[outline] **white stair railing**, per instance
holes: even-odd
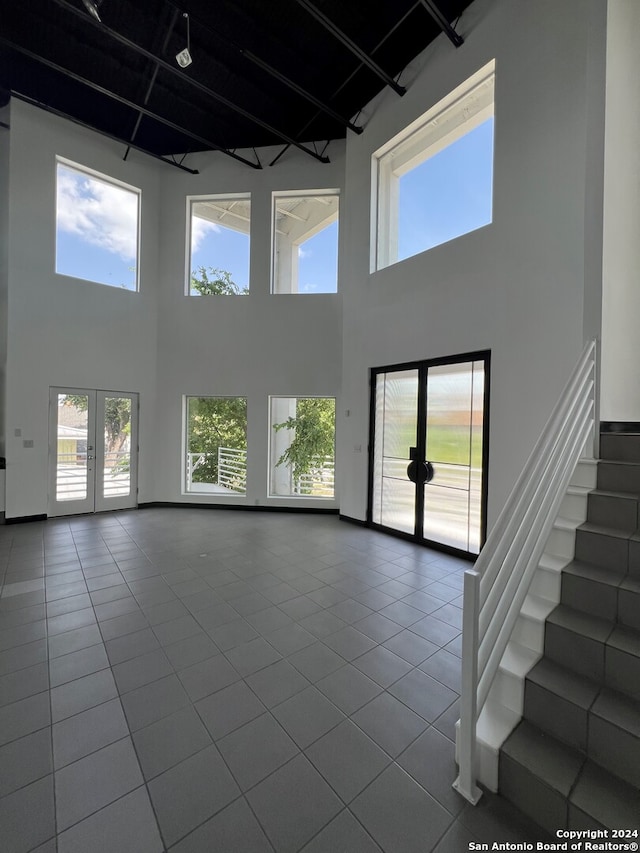
[[[453,787],[470,802],[476,804],[482,793],[477,784],[476,765],[476,726],[554,522],[571,476],[591,434],[597,448],[597,344],[593,340],[585,346],[580,359],[489,536],[473,569],[465,572],[464,587],[461,713],[458,732],[458,753],[459,773]]]

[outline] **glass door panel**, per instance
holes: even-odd
[[[411,447],[415,446],[417,433],[417,408],[419,384],[418,369],[377,374],[375,400],[375,425],[373,467],[372,520],[376,523],[404,533],[414,533],[416,520],[416,486],[407,477],[407,468],[411,460]]]
[[[96,448],[101,464],[97,466],[96,510],[118,509],[134,506],[136,501],[137,409],[137,395],[129,394],[116,394],[99,391],[97,399],[97,419],[100,426],[96,440]]]
[[[50,432],[52,475],[51,479],[54,502],[64,508],[65,515],[92,511],[95,474],[93,433],[94,429],[95,393],[71,389],[66,390],[52,389],[50,398],[52,413]]]

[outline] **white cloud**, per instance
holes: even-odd
[[[319,285],[310,283],[307,283],[302,286],[301,291],[304,292],[312,292],[317,291]]]
[[[64,232],[76,235],[85,242],[117,255],[124,261],[137,261],[138,209],[138,194],[92,178],[60,165],[58,169],[57,214],[58,227]]]
[[[313,254],[313,250],[309,249],[305,249],[301,246],[299,246],[298,251],[298,258],[301,259],[309,257]]]
[[[191,247],[192,253],[196,253],[209,233],[215,233],[221,230],[220,226],[214,223],[194,215],[192,216],[191,231]]]

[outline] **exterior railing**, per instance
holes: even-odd
[[[297,495],[319,497],[333,497],[335,486],[334,458],[331,455],[326,457],[316,459],[313,468],[309,473],[295,479],[292,476],[292,484],[291,488],[292,494]]]
[[[186,477],[187,491],[192,491],[193,475],[196,470],[206,464],[209,459],[216,458],[218,474],[216,485],[237,493],[245,493],[246,486],[247,450],[219,447],[216,453],[199,452],[187,453],[187,466]]]
[[[476,773],[476,726],[546,543],[574,469],[591,434],[597,456],[597,343],[593,341],[587,345],[482,550],[473,570],[466,571],[464,582],[461,714],[459,723],[458,744],[459,774],[453,787],[474,805],[481,796]]]

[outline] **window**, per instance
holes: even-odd
[[[241,295],[249,293],[250,214],[251,202],[247,194],[219,197],[201,197],[188,199],[189,253],[186,291],[188,295]]]
[[[273,264],[272,293],[297,293],[308,294],[337,292],[338,204],[338,196],[335,190],[326,191],[276,194],[273,199]]]
[[[247,400],[241,397],[187,397],[185,406],[186,416],[186,459],[185,492],[190,493],[225,495],[244,495],[246,491],[247,447]]]
[[[334,498],[335,399],[316,397],[272,397],[270,403],[270,496],[299,496],[317,498]]]
[[[377,233],[373,237],[372,271],[378,270],[484,226],[492,221],[494,94],[495,63],[492,61],[373,155],[374,187],[374,222]]]
[[[128,290],[138,290],[140,191],[58,158],[57,163],[56,244],[56,273]]]

